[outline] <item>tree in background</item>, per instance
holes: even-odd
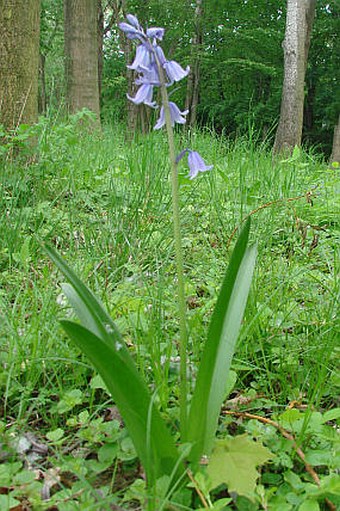
[[[251,2],[244,0],[229,0],[225,2],[211,0],[204,4],[203,22],[204,38],[201,54],[200,73],[200,81],[202,89],[197,110],[198,125],[212,125],[217,131],[233,137],[256,131],[257,137],[267,136],[271,131],[280,100],[282,80],[282,53],[279,46],[284,34],[284,13],[277,0]]]
[[[340,115],[339,115],[337,124],[334,128],[333,144],[332,148],[332,152],[330,161],[332,162],[336,162],[340,163]]]
[[[38,108],[38,82],[39,48],[40,12],[40,0],[1,0],[0,13],[0,123],[10,130],[22,123],[32,124],[37,120]]]
[[[191,62],[190,61],[191,69],[188,77],[186,98],[185,105],[185,109],[190,111],[187,118],[187,125],[193,127],[195,126],[197,118],[197,108],[199,103],[200,69],[201,54],[203,45],[203,29],[202,25],[203,19],[203,11],[202,0],[197,0],[196,3],[195,13],[194,32],[192,39]]]
[[[301,145],[303,122],[304,92],[305,78],[311,34],[315,11],[316,0],[287,0],[287,9],[285,39],[283,44],[284,50],[284,76],[279,125],[277,129],[274,145],[274,152],[278,153],[286,150],[291,151],[296,146]]]
[[[48,112],[59,110],[60,106],[64,104],[64,39],[63,16],[63,0],[42,0],[41,5],[40,45],[39,84],[39,113],[44,114]]]
[[[128,137],[131,139],[136,130],[140,110],[143,108],[143,105],[136,105],[125,98],[125,102],[127,111],[127,127]],[[109,0],[109,6],[112,10],[112,16],[111,18],[114,22],[115,26],[128,14],[127,9],[126,0]],[[120,49],[123,52],[125,61],[130,63],[133,55],[133,48],[131,40],[126,37],[120,30],[117,35]],[[126,90],[131,97],[134,97],[137,89],[135,82],[134,71],[126,67],[126,79],[127,85]]]
[[[132,60],[131,42],[117,30],[117,25],[127,13],[133,13],[146,25],[157,23],[165,27],[167,35],[164,41],[164,48],[169,58],[182,62],[184,66],[190,65],[193,73],[198,70],[194,96],[191,82],[178,84],[172,97],[175,102],[191,104],[191,110],[199,127],[207,126],[232,138],[245,135],[259,141],[274,141],[276,123],[280,109],[284,69],[284,57],[281,44],[285,34],[286,0],[259,0],[251,2],[247,0],[180,0],[142,0],[97,0],[97,22],[99,26],[97,49],[99,74],[103,63],[103,78],[101,92],[101,115],[107,122],[120,121],[126,122],[130,133],[150,125],[146,118],[144,107],[127,101],[126,90],[134,97],[134,77],[131,70],[126,71],[125,62]],[[303,137],[302,142],[309,146],[315,145],[329,156],[331,152],[333,131],[339,112],[339,97],[336,93],[340,70],[339,3],[320,0],[316,4],[316,12],[306,74]],[[41,50],[45,72],[41,74],[42,107],[46,103],[48,113],[60,113],[65,102],[64,89],[64,67],[63,0],[42,0]],[[148,111],[147,115],[156,116],[157,112]]]
[[[64,0],[65,62],[66,91],[66,102],[70,113],[74,113],[84,108],[91,110],[96,116],[98,123],[100,122],[99,84],[98,73],[98,0]]]
[[[333,128],[337,124],[340,107],[339,83],[340,79],[340,39],[338,35],[340,28],[340,3],[323,0],[319,0],[317,4],[310,49],[308,57],[308,65],[306,75],[306,91],[304,113],[303,141],[308,145],[316,145],[328,155],[331,153]]]

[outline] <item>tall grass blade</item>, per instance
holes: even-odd
[[[139,373],[129,352],[112,320],[102,307],[99,302],[56,252],[49,247],[47,251],[51,258],[71,283],[63,287],[73,307],[86,327],[70,321],[61,321],[62,325],[66,332],[72,340],[88,357],[103,379],[113,398],[122,416],[140,459],[145,469],[149,484],[153,485],[157,479],[165,474],[171,476],[175,472],[177,477],[181,476],[184,470],[179,461],[179,452],[169,431],[158,410],[154,405],[146,384]]]
[[[236,343],[248,296],[254,269],[256,256],[256,246],[247,248],[249,236],[250,220],[248,220],[241,233],[234,249],[231,259],[213,314],[197,378],[189,414],[188,435],[188,441],[193,445],[190,455],[190,459],[194,464],[198,462],[202,455],[206,455],[210,452],[215,435],[219,415],[222,403],[225,397],[227,378],[235,348]]]

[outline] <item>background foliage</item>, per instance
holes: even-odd
[[[273,136],[279,115],[283,74],[283,55],[282,44],[285,26],[285,2],[272,0],[242,1],[203,0],[203,15],[202,19],[203,43],[194,49],[200,60],[200,93],[197,113],[199,125],[212,127],[217,131],[233,137],[255,132],[259,140]],[[340,29],[340,3],[321,0],[317,2],[317,11],[313,30],[306,78],[304,132],[304,142],[309,145],[317,145],[329,155],[331,148],[333,131],[340,107],[339,83],[340,57],[340,44],[337,35]],[[192,63],[192,39],[195,28],[194,3],[184,0],[180,2],[172,0],[161,2],[154,0],[139,2],[127,0],[126,11],[135,13],[144,24],[157,24],[167,29],[164,45],[167,54],[185,65]],[[120,48],[116,24],[123,16],[116,20],[113,8],[118,3],[114,0],[102,2],[105,20],[103,81],[101,102],[104,120],[125,119],[126,111],[126,80],[124,55]],[[43,0],[42,16],[41,53],[45,59],[46,108],[58,109],[63,99],[63,10],[61,1]],[[181,83],[175,93],[176,101],[185,106],[186,85]]]

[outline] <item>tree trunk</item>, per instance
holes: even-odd
[[[31,124],[36,122],[38,113],[38,84],[39,50],[40,14],[40,0],[0,0],[0,123],[9,129],[13,129],[21,123]]]
[[[285,37],[283,45],[284,51],[284,76],[280,116],[279,123],[274,144],[274,153],[287,152],[291,152],[295,146],[301,145],[303,121],[304,91],[305,73],[307,65],[308,53],[315,10],[316,0],[287,0],[287,12]]]
[[[98,124],[100,121],[99,87],[98,72],[98,21],[97,17],[98,7],[98,0],[64,0],[65,53],[65,70],[67,95],[67,105],[70,113],[74,113],[84,108],[87,108],[96,114]]]
[[[192,60],[191,69],[188,78],[185,108],[190,110],[187,119],[187,125],[191,127],[195,127],[197,116],[197,108],[199,100],[199,90],[200,68],[200,56],[203,40],[202,20],[203,16],[202,0],[197,0],[195,12],[195,31],[192,43]]]
[[[46,88],[45,65],[46,58],[44,54],[40,52],[39,59],[39,83],[38,104],[38,108],[39,114],[43,114],[43,116],[46,112],[47,107]]]
[[[311,36],[315,15],[316,7],[316,0],[303,0],[306,2],[305,15],[305,44],[304,49],[305,69],[306,73],[307,68],[309,49],[310,48]]]
[[[137,105],[126,99],[127,111],[127,138],[129,141],[134,137],[139,125],[144,131],[145,127],[143,112],[145,109],[145,105]],[[119,45],[124,54],[124,59],[126,63],[131,63],[133,56],[133,48],[131,40],[129,39],[119,30],[118,33]],[[113,0],[109,3],[114,12],[115,25],[122,19],[120,18],[125,18],[128,11],[126,0]],[[126,70],[127,88],[126,92],[133,97],[135,96],[137,89],[135,82],[135,75],[134,71],[127,68]]]
[[[340,163],[340,116],[339,114],[338,123],[334,129],[333,145],[332,149],[332,153],[330,161],[331,163],[336,162]]]
[[[98,81],[99,99],[101,99],[102,82],[103,66],[103,60],[104,56],[103,49],[104,25],[104,14],[102,4],[102,0],[97,0],[98,9],[97,14],[98,30],[97,34],[98,38]]]

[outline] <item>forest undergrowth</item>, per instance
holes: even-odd
[[[69,317],[72,313],[59,287],[63,279],[41,248],[41,242],[50,242],[101,300],[119,328],[142,373],[155,393],[157,404],[172,428],[176,429],[178,389],[177,309],[171,207],[166,138],[161,134],[151,133],[126,142],[122,126],[106,127],[101,135],[82,135],[75,119],[52,125],[43,120],[33,129],[37,150],[28,141],[32,133],[23,126],[17,135],[2,145],[0,155],[0,321],[0,510],[145,509],[147,496],[144,475],[127,431],[102,381],[61,329],[57,319]],[[268,147],[249,138],[230,141],[207,130],[177,135],[182,147],[191,146],[203,153],[214,168],[194,181],[188,179],[185,165],[180,164],[180,193],[185,267],[190,379],[194,380],[209,319],[240,227],[248,217],[252,217],[251,239],[259,244],[256,269],[232,367],[227,398],[221,414],[218,434],[221,439],[248,434],[269,449],[272,458],[254,474],[254,488],[246,486],[249,474],[238,466],[232,467],[244,488],[221,485],[211,491],[202,475],[190,474],[191,484],[162,500],[157,509],[310,511],[332,509],[340,505],[339,446],[336,425],[340,417],[338,357],[339,221],[338,168],[329,167],[319,156],[296,149],[291,157],[274,159]],[[160,480],[158,498],[163,492]]]

